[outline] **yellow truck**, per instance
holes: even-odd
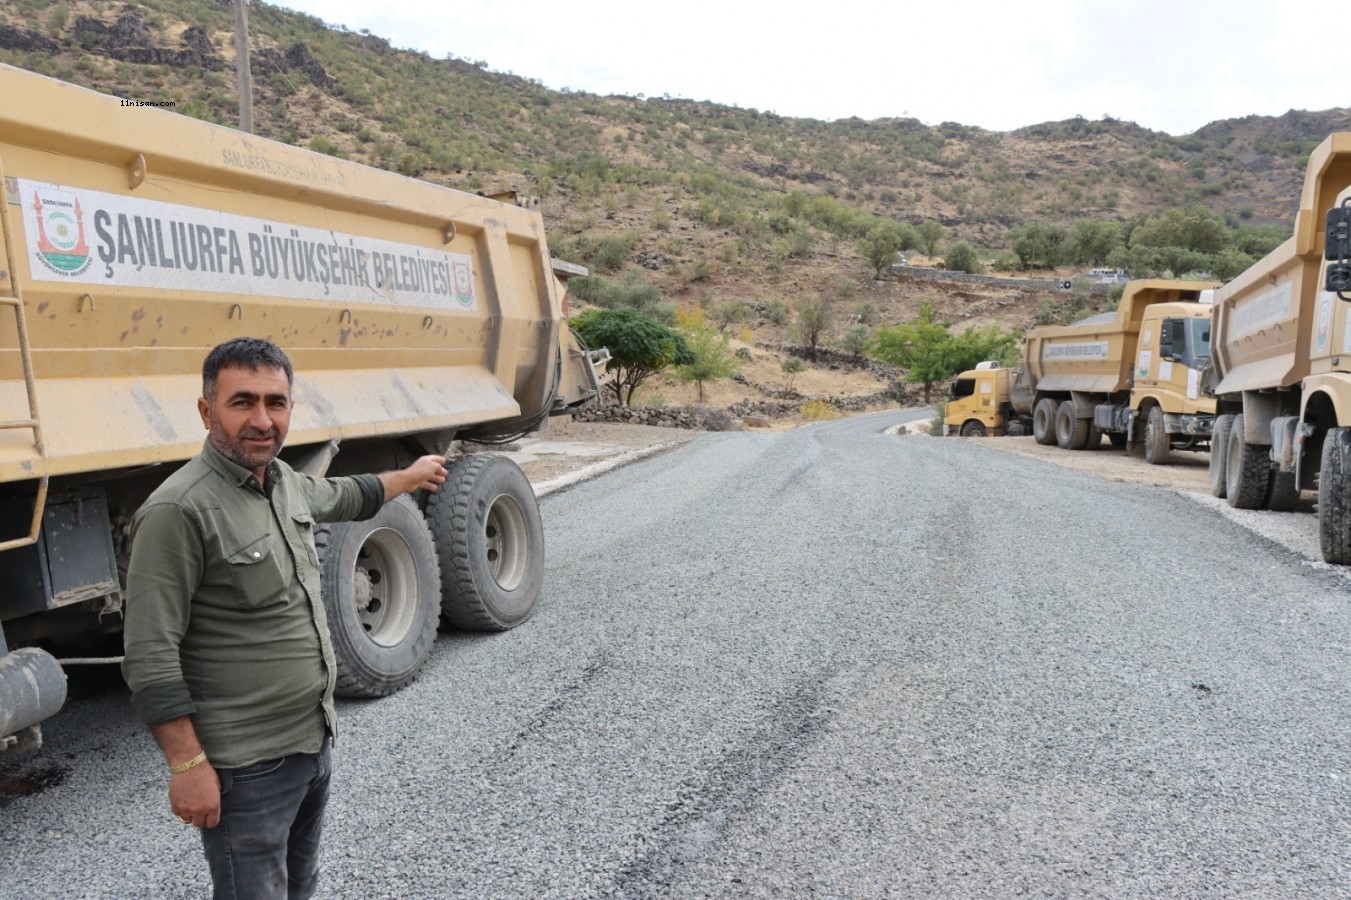
[[[1215,402],[1201,392],[1201,373],[1208,362],[1211,308],[1208,302],[1213,283],[1153,279],[1128,282],[1116,311],[1093,316],[1067,326],[1048,326],[1032,329],[1025,339],[1022,368],[1014,372],[992,366],[962,373],[954,381],[945,415],[946,431],[951,434],[1020,433],[1029,427],[1038,442],[1075,450],[1098,447],[1104,433],[1115,446],[1141,446],[1150,463],[1164,464],[1173,449],[1200,449],[1208,445]]]
[[[952,380],[944,412],[945,435],[949,436],[978,437],[1023,433],[1023,423],[1011,407],[1011,386],[1017,370],[999,366],[996,361],[978,363],[975,369],[962,372]]]
[[[599,357],[579,345],[567,326],[565,290],[553,269],[538,208],[463,193],[151,108],[122,106],[118,99],[0,65],[0,168],[4,189],[0,251],[0,747],[40,742],[40,722],[64,703],[65,682],[59,658],[117,658],[130,516],[156,485],[200,449],[205,435],[195,407],[204,353],[222,340],[242,335],[270,338],[287,350],[296,367],[294,415],[285,460],[315,475],[391,469],[428,452],[456,454],[460,440],[501,441],[529,432],[596,395]],[[335,525],[317,536],[342,693],[365,696],[386,694],[411,681],[429,651],[440,617],[459,627],[505,630],[529,618],[541,589],[544,548],[538,506],[523,473],[502,455],[459,455],[440,493],[388,503],[376,520]]]
[[[1351,133],[1330,134],[1310,155],[1292,237],[1218,291],[1215,300],[1213,391],[1218,404],[1214,443],[1224,451],[1210,454],[1211,491],[1234,507],[1288,510],[1295,506],[1303,489],[1317,490],[1320,539],[1323,558],[1330,563],[1351,564],[1351,322],[1346,301],[1351,299]]]

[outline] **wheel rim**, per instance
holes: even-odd
[[[392,528],[378,528],[369,535],[358,551],[353,574],[353,595],[359,621],[368,638],[378,645],[386,647],[396,646],[406,639],[416,619],[418,574],[412,553],[405,540]]]
[[[525,515],[515,500],[504,493],[493,499],[485,524],[485,553],[488,570],[499,587],[505,591],[514,591],[520,586],[527,574],[529,558],[529,540]]]

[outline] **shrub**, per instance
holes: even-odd
[[[803,404],[800,411],[802,420],[808,422],[834,419],[839,417],[839,413],[823,400],[817,399]]]

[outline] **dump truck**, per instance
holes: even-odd
[[[1145,279],[1128,282],[1115,312],[1092,316],[1070,325],[1037,327],[1027,334],[1022,366],[1010,392],[1013,413],[1029,418],[1036,441],[1078,451],[1099,446],[1104,433],[1115,447],[1142,448],[1148,462],[1166,464],[1173,449],[1198,450],[1208,447],[1213,420],[1214,401],[1201,393],[1200,373],[1208,362],[1211,323],[1209,299],[1215,285],[1209,282]]]
[[[1077,450],[1098,447],[1104,434],[1116,446],[1142,446],[1147,460],[1158,465],[1167,461],[1172,449],[1201,449],[1207,446],[1213,419],[1213,400],[1201,393],[1200,374],[1208,361],[1212,283],[1153,279],[1128,282],[1116,311],[1089,317],[1067,326],[1045,326],[1032,329],[1025,338],[1022,368],[1013,370],[988,362],[955,377],[944,416],[946,434],[978,435],[1032,432],[1037,442]]]
[[[40,723],[64,703],[63,663],[118,659],[131,516],[157,485],[201,448],[206,435],[196,409],[203,357],[212,346],[239,335],[268,338],[286,350],[296,366],[292,426],[282,457],[299,471],[318,475],[390,470],[430,452],[455,457],[441,491],[393,500],[372,521],[322,526],[314,535],[342,694],[379,697],[412,679],[430,650],[440,618],[463,628],[501,630],[523,623],[535,608],[543,577],[543,533],[536,499],[522,471],[501,454],[461,453],[461,441],[502,442],[533,431],[598,394],[599,354],[582,346],[567,327],[567,298],[550,256],[537,201],[513,203],[465,193],[106,96],[7,66],[0,67],[0,168],[6,197],[0,211],[0,743],[14,749],[40,743]]]
[[[1303,490],[1316,490],[1321,548],[1325,562],[1351,565],[1351,322],[1346,301],[1351,300],[1351,133],[1330,134],[1310,155],[1291,237],[1216,293],[1212,390],[1217,402],[1215,445],[1210,461],[1210,490],[1236,508],[1288,511],[1296,506]]]

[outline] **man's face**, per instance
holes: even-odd
[[[261,366],[255,371],[246,367],[226,366],[219,371],[214,399],[199,398],[198,403],[204,426],[208,429],[211,445],[232,462],[258,473],[278,454],[287,436],[292,406],[288,380],[283,369]]]

